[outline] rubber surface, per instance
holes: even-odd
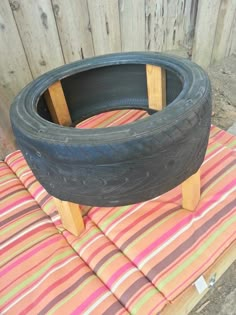
[[[61,199],[83,204],[97,206],[111,206],[131,204],[150,199],[175,187],[197,171],[203,161],[208,141],[211,116],[211,89],[207,74],[197,65],[187,60],[157,53],[122,53],[102,56],[76,62],[51,71],[29,84],[16,98],[11,108],[10,115],[13,129],[19,146],[36,177],[49,193]],[[145,69],[145,64],[152,64],[164,67],[167,72],[167,99],[168,105],[165,109],[137,122],[117,127],[94,129],[78,129],[56,125],[52,122],[42,95],[48,86],[61,79],[63,87],[73,121],[80,121],[99,112],[122,108],[148,108]]]

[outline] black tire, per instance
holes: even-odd
[[[87,205],[104,206],[114,206],[130,204],[150,199],[175,187],[197,171],[203,161],[208,141],[211,117],[211,89],[207,74],[197,65],[188,60],[157,53],[122,53],[102,56],[80,61],[58,68],[43,75],[28,85],[16,98],[11,108],[10,114],[13,130],[19,146],[36,177],[50,194],[64,200]],[[139,121],[118,127],[95,129],[78,129],[60,126],[52,122],[42,95],[45,90],[57,80],[61,80],[73,121],[80,121],[94,114],[112,109],[133,108],[148,109],[146,83],[145,64],[157,65],[165,68],[167,73],[167,106],[164,110]]]

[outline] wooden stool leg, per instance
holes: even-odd
[[[166,73],[165,69],[160,67],[148,64],[147,63],[146,68],[147,86],[148,96],[148,100],[149,108],[159,111],[163,109],[166,105]]]
[[[146,68],[147,86],[148,96],[148,100],[149,108],[159,111],[163,109],[166,105],[166,73],[164,68],[148,64],[147,63]],[[200,170],[182,183],[182,205],[184,209],[192,211],[194,210],[199,202],[200,198]]]
[[[44,94],[46,102],[52,118],[53,122],[60,124],[60,125],[69,126],[72,122],[62,87],[60,80],[49,87],[45,94]],[[71,202],[65,201],[60,200],[54,197],[55,203],[61,217],[62,223],[65,229],[66,229],[72,233],[77,236],[82,232],[84,228],[84,224],[81,210],[79,205]]]
[[[199,202],[200,198],[200,170],[197,171],[197,172],[182,183],[182,207],[187,210],[194,211]]]
[[[64,228],[76,236],[79,236],[84,229],[84,224],[81,211],[79,205],[71,202],[65,201],[63,201],[54,197],[54,201],[56,205],[58,211],[61,217],[61,220]]]
[[[60,81],[58,81],[51,85],[48,89],[44,94],[45,99],[50,113],[52,118],[53,122],[64,126],[68,126],[72,123],[70,115],[67,104],[62,87]]]

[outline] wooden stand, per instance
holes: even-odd
[[[162,110],[166,105],[166,76],[165,69],[151,65],[146,65],[147,86],[149,107],[158,111]],[[51,115],[54,122],[68,127],[72,122],[62,87],[59,81],[49,87],[44,95]],[[82,216],[82,211],[80,206],[71,202],[66,201],[62,201],[56,198],[54,198],[57,207],[61,217],[62,223],[65,229],[77,236],[84,230],[84,224]],[[182,204],[184,209],[192,211],[194,210],[198,203],[200,198],[200,173],[199,171],[182,183]],[[91,207],[86,207],[86,212]]]

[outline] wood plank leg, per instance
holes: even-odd
[[[61,218],[62,223],[64,228],[76,236],[79,236],[84,229],[84,222],[82,216],[81,210],[78,204],[66,201],[63,201],[54,197],[54,201]]]
[[[147,64],[146,67],[147,86],[148,96],[148,100],[149,108],[152,109],[159,111],[163,109],[166,105],[166,73],[165,69],[158,66]]]
[[[147,86],[148,96],[148,100],[149,108],[159,111],[163,109],[166,105],[166,73],[165,69],[154,65],[147,64],[146,67]],[[184,209],[192,211],[194,210],[199,202],[200,198],[200,171],[199,171],[182,183],[182,205]]]
[[[67,104],[62,87],[61,82],[57,81],[49,87],[47,91],[44,94],[45,99],[50,113],[52,118],[53,122],[58,124],[60,125],[67,126],[71,125],[72,122],[70,114],[68,108]]]
[[[69,126],[72,122],[62,87],[61,82],[59,81],[52,84],[44,94],[45,99],[53,121],[54,122],[64,126]],[[82,212],[79,205],[71,202],[65,201],[60,200],[54,197],[54,201],[61,217],[62,223],[65,229],[66,229],[76,236],[80,235],[84,228],[84,224],[82,216]],[[84,211],[88,211],[86,208]]]
[[[187,210],[194,211],[199,202],[200,198],[200,187],[201,189],[200,180],[200,170],[198,170],[198,171],[182,183],[182,207]]]

